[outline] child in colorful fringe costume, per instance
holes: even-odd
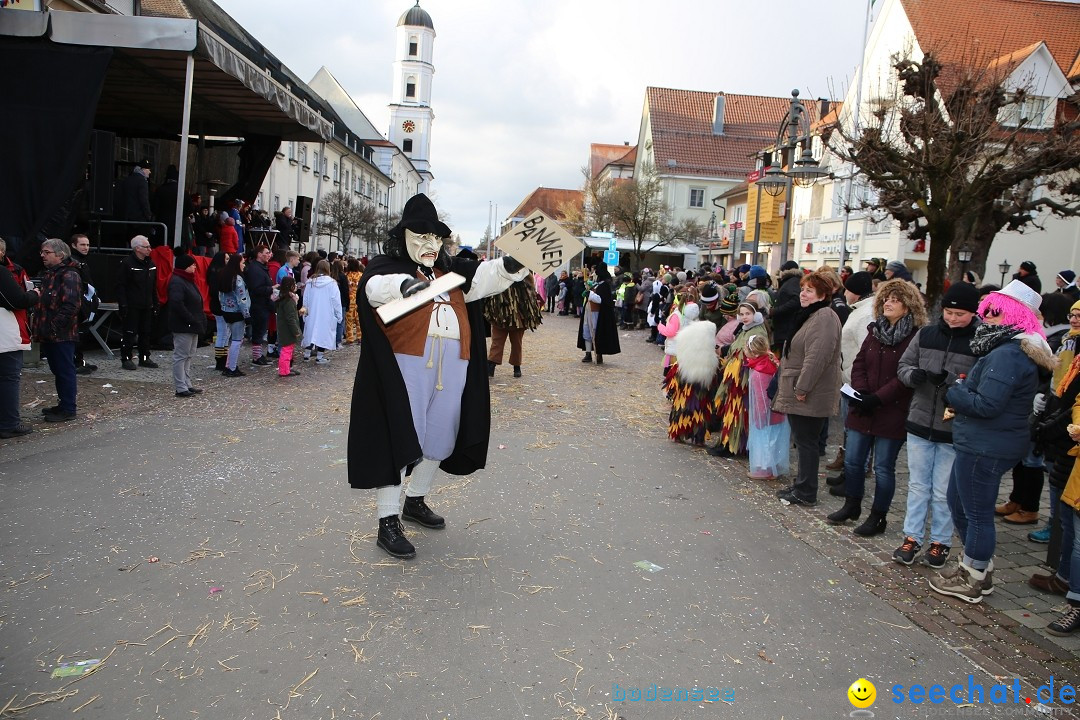
[[[716,325],[708,321],[694,321],[684,326],[678,334],[679,357],[668,372],[664,385],[665,391],[671,399],[672,405],[669,417],[669,437],[674,441],[703,446],[707,428],[712,419],[712,397],[715,391],[716,372],[719,364],[715,343]]]

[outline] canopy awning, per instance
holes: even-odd
[[[237,51],[229,43],[198,20],[53,11],[0,13],[0,37],[23,38],[43,37],[58,44],[111,48],[113,53],[94,119],[94,127],[126,136],[176,139],[181,132],[187,55],[194,53],[194,83],[191,110],[191,127],[194,134],[242,137],[252,135],[280,137],[285,140],[320,141],[332,139],[332,125],[303,100]]]

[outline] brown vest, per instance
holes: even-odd
[[[430,323],[431,314],[436,308],[426,305],[418,308],[387,325],[376,315],[376,321],[390,342],[393,352],[420,357],[423,356]],[[461,350],[460,358],[468,361],[470,357],[471,327],[469,321],[463,293],[460,287],[450,291],[450,303],[435,301],[434,306],[450,304],[458,320]],[[436,278],[442,276],[444,272],[435,269]],[[424,280],[428,279],[417,271],[417,278]]]

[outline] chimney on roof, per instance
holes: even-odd
[[[624,146],[628,147],[630,143],[628,142],[630,141],[624,141]]]
[[[820,114],[818,119],[826,117],[829,113],[831,108],[831,101],[826,98],[819,98],[818,101]]]
[[[715,98],[714,109],[713,135],[724,135],[724,129],[725,97],[723,93],[718,93]]]

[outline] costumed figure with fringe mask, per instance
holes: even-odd
[[[748,413],[747,398],[749,390],[750,370],[746,362],[746,345],[751,337],[759,335],[769,338],[763,316],[756,305],[750,302],[742,302],[737,306],[736,316],[740,323],[735,338],[726,350],[714,399],[714,425],[718,425],[719,442],[709,451],[720,456],[745,454],[748,434]]]
[[[461,476],[485,467],[490,427],[490,408],[482,298],[500,293],[529,274],[512,256],[485,262],[447,255],[443,242],[452,235],[425,194],[420,193],[406,202],[400,222],[390,231],[384,254],[373,257],[358,286],[356,303],[361,329],[361,352],[352,396],[348,451],[350,486],[376,490],[377,545],[396,558],[415,558],[415,548],[405,535],[401,519],[432,529],[445,528],[445,521],[425,503],[437,470]],[[464,276],[466,283],[387,324],[374,311],[386,303],[415,294],[449,271]],[[409,480],[403,505],[400,492],[407,476]]]
[[[677,335],[678,355],[665,380],[664,388],[672,404],[669,416],[668,435],[674,441],[703,446],[707,428],[712,418],[712,401],[719,362],[715,345],[716,325],[708,321],[692,321],[682,327]]]

